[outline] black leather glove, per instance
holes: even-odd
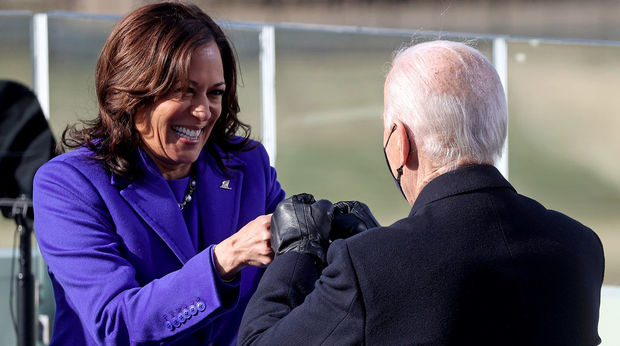
[[[316,201],[312,195],[308,194],[297,194],[279,203],[272,216],[271,231],[271,246],[276,256],[291,251],[311,254],[323,266],[326,262],[326,255],[329,244],[329,236],[333,215],[333,204],[327,200],[322,200]]]
[[[330,240],[341,239],[347,238],[354,235],[362,232],[368,229],[380,226],[368,208],[364,203],[357,201],[342,201],[334,204],[334,217],[332,223],[332,229],[330,235]]]

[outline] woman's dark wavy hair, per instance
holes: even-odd
[[[221,170],[227,174],[226,164],[215,148],[215,143],[223,150],[226,156],[233,152],[249,150],[250,126],[241,122],[238,118],[239,108],[236,89],[237,83],[236,61],[232,47],[220,27],[196,5],[173,2],[165,2],[144,6],[130,13],[116,25],[105,44],[98,60],[96,71],[96,87],[99,111],[97,118],[68,126],[63,132],[60,151],[85,146],[95,152],[95,159],[103,162],[108,171],[124,178],[135,179],[143,173],[137,165],[137,149],[140,143],[140,136],[134,125],[134,116],[139,108],[151,105],[156,98],[171,93],[178,83],[184,85],[183,90],[187,90],[189,68],[192,54],[196,48],[215,41],[219,48],[223,65],[226,88],[222,100],[222,112],[213,129],[206,144],[206,149],[212,154]],[[243,134],[241,140],[233,138],[240,129]]]

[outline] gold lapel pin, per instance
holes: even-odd
[[[233,189],[229,187],[230,181],[231,180],[224,180],[219,187],[219,188],[228,190],[232,190]]]

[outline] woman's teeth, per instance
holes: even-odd
[[[197,130],[193,130],[185,127],[179,126],[172,126],[173,131],[180,136],[184,138],[186,138],[190,140],[198,140],[199,137],[202,132],[202,129]]]

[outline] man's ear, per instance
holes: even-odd
[[[410,166],[413,164],[417,169],[417,151],[415,147],[415,143],[412,138],[409,137],[408,130],[402,121],[395,119],[394,122],[396,128],[393,136],[396,137],[396,143],[398,151],[398,166]]]

